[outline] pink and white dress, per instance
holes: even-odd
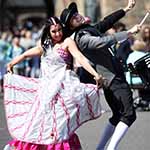
[[[56,53],[50,47],[45,54],[41,58],[41,76],[38,78],[31,78],[18,75],[14,74],[6,74],[4,80],[4,102],[6,114],[7,123],[9,131],[14,140],[10,142],[10,145],[18,150],[77,150],[81,149],[79,140],[75,132],[82,124],[90,120],[96,119],[100,116],[102,111],[99,99],[99,91],[95,85],[91,84],[84,84],[79,81],[78,77],[75,72],[67,68],[67,64],[70,63],[70,53],[60,48]]]

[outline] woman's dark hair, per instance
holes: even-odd
[[[51,25],[58,24],[60,24],[63,30],[63,26],[60,20],[56,17],[50,17],[46,22],[43,29],[41,37],[41,45],[46,52],[46,49],[51,45],[53,45],[50,33],[50,29]]]

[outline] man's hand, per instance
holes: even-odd
[[[128,32],[128,34],[132,34],[137,33],[141,30],[141,25],[138,24],[134,26],[126,32]]]
[[[136,0],[128,0],[128,4],[124,9],[125,12],[127,12],[131,10],[135,5],[136,4]]]

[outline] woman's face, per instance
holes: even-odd
[[[57,25],[51,25],[50,29],[50,33],[52,40],[54,44],[60,42],[62,39],[63,34],[61,25],[59,24],[55,24]]]

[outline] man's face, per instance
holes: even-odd
[[[70,21],[70,28],[73,29],[74,29],[82,25],[83,23],[84,25],[85,20],[83,16],[77,13],[75,13],[72,17]]]

